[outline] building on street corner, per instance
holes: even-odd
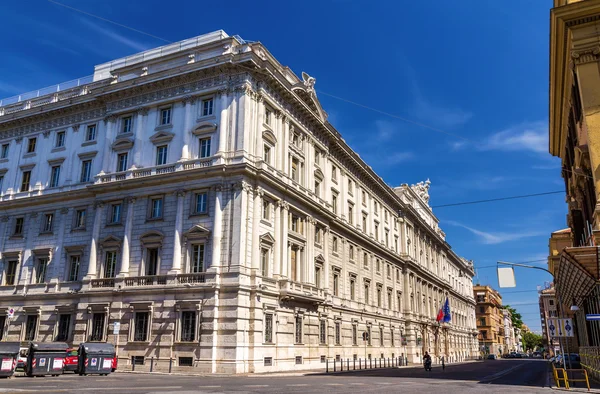
[[[238,373],[323,368],[325,360],[406,356],[410,362],[419,362],[425,350],[450,362],[477,356],[477,336],[472,281],[474,264],[454,254],[429,205],[429,182],[390,188],[345,142],[328,120],[315,92],[315,78],[303,73],[301,78],[279,63],[264,46],[218,31],[96,66],[93,76],[34,93],[0,101],[0,306],[0,340],[9,341],[111,342],[117,345],[120,369],[135,363],[141,371],[154,359],[154,370],[167,370],[172,359],[175,371]],[[436,321],[437,311],[448,298],[452,321],[440,325]]]
[[[502,298],[499,292],[488,286],[478,285],[473,288],[476,304],[476,319],[477,323],[479,351],[485,354],[492,354],[501,355],[507,352],[507,348],[505,345],[505,328],[504,315],[502,305]]]

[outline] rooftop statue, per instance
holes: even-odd
[[[418,195],[421,200],[428,204],[430,198],[429,194],[429,190],[431,182],[428,178],[425,182],[422,181],[414,185],[411,185],[411,189]]]

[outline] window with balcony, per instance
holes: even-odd
[[[168,145],[160,145],[162,146],[157,146],[156,151],[156,165],[165,165],[167,162]]]
[[[206,138],[201,138],[199,141],[200,146],[199,149],[199,154],[200,158],[206,158],[211,156],[211,137],[204,137]]]
[[[116,251],[106,251],[105,253],[104,268],[104,278],[114,278],[116,273],[116,265],[117,255]]]
[[[117,165],[116,172],[123,172],[127,170],[128,154],[127,152],[123,153],[118,154],[117,159]]]
[[[159,259],[159,248],[147,248],[146,251],[146,257],[145,268],[146,270],[145,275],[152,276],[157,275],[158,271]]]
[[[190,269],[191,273],[199,273],[204,272],[205,262],[204,263],[205,255],[205,244],[194,244],[191,249],[191,265]]]

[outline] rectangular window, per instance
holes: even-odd
[[[335,236],[333,236],[332,241],[332,249],[334,253],[337,253],[338,251],[338,238]]]
[[[181,342],[191,342],[195,341],[196,315],[196,311],[183,311],[181,317]]]
[[[365,253],[367,252],[363,253],[363,259],[364,267],[368,269],[369,265],[369,258],[367,253]]]
[[[264,199],[263,198],[262,207],[262,218],[265,220],[269,220],[270,216],[270,203],[268,200]]]
[[[49,213],[44,215],[43,219],[42,232],[47,233],[52,232],[53,230],[53,221],[54,215],[51,213]]]
[[[192,246],[191,267],[191,273],[197,273],[204,272],[204,244],[196,244]]]
[[[207,204],[208,196],[207,192],[204,192],[200,193],[196,193],[195,196],[195,213],[202,214],[208,213],[207,212]]]
[[[350,204],[348,206],[348,223],[352,225],[353,223],[353,215],[354,217],[353,210],[353,206],[354,205]]]
[[[378,286],[377,289],[377,306],[380,307],[382,306],[382,290],[380,286]]]
[[[320,197],[321,182],[319,180],[315,180],[314,187],[314,194],[318,197]]]
[[[264,342],[267,343],[273,343],[273,314],[267,313],[265,316],[264,338]]]
[[[375,238],[378,242],[379,240],[378,235],[379,237],[379,230],[378,232],[379,226],[377,223],[374,226],[374,232]]]
[[[367,215],[363,213],[362,220],[362,228],[365,233],[367,230]]]
[[[14,231],[13,235],[18,235],[16,236],[23,235],[24,225],[24,219],[23,217],[19,217],[15,219],[15,224]]]
[[[320,266],[315,266],[315,285],[320,288],[321,286],[321,274],[322,270]]]
[[[321,244],[322,240],[322,231],[320,227],[319,226],[315,226],[315,238],[314,240],[316,244]]]
[[[295,320],[295,343],[297,344],[301,344],[303,339],[303,316],[301,315],[296,315]]]
[[[115,251],[107,251],[105,255],[104,274],[104,278],[114,278],[115,276],[117,255]]]
[[[2,145],[0,155],[0,159],[4,159],[8,158],[9,149],[9,145],[8,143]]]
[[[202,116],[209,116],[213,114],[213,109],[214,103],[212,98],[208,99],[202,100]]]
[[[268,125],[271,125],[271,120],[272,112],[269,108],[265,107],[264,118],[264,123]]]
[[[192,367],[194,358],[192,357],[179,357],[179,366],[184,367]]]
[[[339,294],[339,275],[338,273],[334,273],[333,276],[333,294],[334,296],[338,296]]]
[[[134,341],[143,342],[148,340],[149,312],[136,312],[134,322]]]
[[[162,218],[163,210],[163,199],[161,198],[155,198],[151,199],[151,207],[150,218],[153,219],[157,219]]]
[[[121,133],[128,133],[132,132],[132,118],[133,117],[130,116],[122,118],[122,126]]]
[[[349,245],[349,258],[350,260],[354,260],[354,247],[353,245]]]
[[[119,154],[118,153],[117,160],[117,165],[116,172],[123,172],[127,170],[128,154],[127,152]]]
[[[263,146],[263,161],[268,164],[271,164],[271,148],[269,145],[265,144]]]
[[[65,144],[65,139],[66,135],[64,131],[59,131],[61,132],[57,132],[56,136],[55,147],[63,147]]]
[[[337,193],[333,192],[332,193],[332,210],[334,214],[337,214],[338,210],[338,198]]]
[[[199,140],[200,148],[200,158],[205,158],[210,156],[211,154],[211,139],[212,138],[208,137],[206,138],[202,138]]]
[[[387,274],[387,278],[391,278],[391,268],[389,264],[386,266]]]
[[[161,109],[160,114],[160,121],[161,125],[167,125],[171,123],[171,108],[169,107],[170,108],[165,108]]]
[[[165,165],[167,162],[167,155],[168,147],[167,145],[157,146],[156,157],[156,165]]]
[[[337,182],[337,167],[334,165],[332,165],[331,173],[331,177],[332,181]]]
[[[320,165],[320,158],[321,154],[319,150],[317,149],[315,149],[314,163],[317,165]]]
[[[486,319],[484,318],[480,318],[480,326],[485,326],[486,324]]]
[[[92,161],[90,160],[83,160],[82,163],[80,178],[80,183],[90,182],[91,178]]]
[[[298,216],[294,215],[293,214],[290,223],[291,227],[290,229],[295,232],[298,233],[300,233],[301,229],[300,228],[300,219]]]
[[[27,153],[31,153],[35,152],[36,146],[37,138],[33,137],[28,139]]]
[[[299,182],[299,160],[295,158],[293,158],[291,162],[291,176],[294,181]]]
[[[379,332],[380,342],[380,346],[384,347],[384,331],[383,327],[380,327]]]
[[[326,320],[322,319],[319,322],[320,326],[319,327],[319,343],[322,344],[326,344],[327,342],[327,324]]]
[[[261,254],[260,259],[261,257],[261,275],[264,277],[268,276],[269,260],[269,253],[268,249],[261,249]]]
[[[394,238],[394,250],[397,254],[399,250],[398,249],[398,238],[396,235]]]
[[[59,317],[57,330],[56,341],[68,341],[71,321],[71,315],[69,314],[60,314]]]
[[[392,299],[392,292],[389,288],[388,290],[387,295],[387,308],[391,310],[393,306]]]
[[[376,261],[376,272],[379,273],[380,273],[381,269],[381,263],[379,258],[377,258]]]
[[[37,315],[27,315],[26,326],[25,337],[25,341],[35,341],[36,339],[36,333],[37,329],[38,317]]]
[[[385,230],[385,237],[384,242],[386,247],[389,247],[389,231],[387,230]]]
[[[2,189],[4,177],[3,175],[0,175],[0,194],[2,194]]]
[[[336,345],[340,345],[341,343],[341,324],[338,320],[336,323],[335,321],[335,343]]]
[[[47,270],[48,260],[47,258],[39,258],[36,265],[35,272],[35,279],[37,284],[40,284],[45,283]]]
[[[366,194],[365,190],[362,190],[361,193],[362,198],[361,201],[362,199],[362,204],[366,206]]]
[[[16,284],[16,277],[17,271],[18,261],[14,260],[9,260],[7,264],[6,271],[5,280],[5,284],[11,286]]]
[[[350,298],[353,302],[354,301],[356,296],[355,293],[356,292],[355,287],[356,278],[353,276],[350,277],[349,285],[350,289]]]
[[[7,316],[4,315],[0,316],[0,327],[2,327],[4,328],[6,324],[6,317]],[[0,340],[1,342],[4,338],[4,330],[0,330]]]
[[[358,344],[358,328],[356,324],[353,324],[352,327],[352,342],[353,346],[357,346]]]
[[[110,223],[112,224],[116,224],[121,222],[121,216],[122,206],[121,202],[116,204],[112,204],[111,207],[111,214]]]
[[[353,181],[350,179],[348,179],[348,194],[353,195]]]
[[[93,313],[92,318],[92,327],[90,337],[90,341],[100,342],[104,340],[105,317],[105,313]]]
[[[364,288],[364,300],[365,304],[368,304],[369,302],[369,296],[370,288],[369,283],[365,283]]]
[[[371,346],[372,342],[371,327],[369,324],[367,327],[367,342],[368,346]],[[369,353],[369,358],[371,358],[370,355]]]
[[[31,173],[31,171],[23,171],[22,174],[22,180],[21,185],[20,192],[24,192],[29,191],[30,187]]]
[[[77,209],[75,215],[75,220],[74,227],[78,229],[85,228],[86,224],[86,210],[84,209]]]
[[[72,281],[71,282],[80,280],[79,279],[79,273],[81,262],[81,256],[79,255],[72,255],[71,257],[70,255],[69,270],[68,281]]]
[[[93,125],[89,125],[87,126],[86,135],[86,141],[94,141],[96,138],[96,126],[95,124]]]
[[[148,248],[146,254],[147,254],[146,269],[146,275],[150,276],[157,275],[158,270],[159,256],[159,250],[156,248]]]
[[[61,166],[53,166],[51,169],[50,188],[58,187],[59,183]]]

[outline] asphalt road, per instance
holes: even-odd
[[[286,376],[268,375],[238,376],[194,376],[130,373],[115,373],[108,376],[90,376],[82,377],[72,374],[67,374],[57,377],[39,377],[35,378],[19,377],[0,380],[0,393],[104,393],[138,393],[142,394],[159,393],[187,394],[196,393],[382,393],[417,393],[421,394],[435,391],[452,394],[489,393],[549,393],[548,382],[548,364],[541,360],[493,360],[481,362],[449,366],[444,370],[434,365],[433,371],[427,372],[420,368],[400,368],[324,374]]]

